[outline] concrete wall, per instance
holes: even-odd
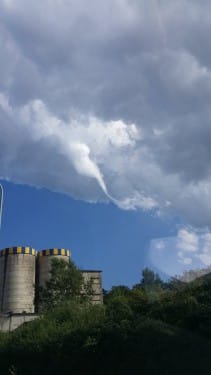
[[[36,319],[39,318],[39,315],[33,314],[16,314],[12,315],[0,315],[0,331],[7,332],[13,331],[14,330],[20,326],[25,323]]]

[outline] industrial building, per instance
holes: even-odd
[[[32,320],[38,317],[36,313],[40,307],[35,305],[35,290],[36,286],[45,286],[46,281],[50,279],[51,261],[55,258],[69,262],[71,254],[69,250],[55,248],[42,250],[38,252],[34,248],[18,246],[19,247],[11,247],[0,250],[0,330],[6,331],[15,329],[18,326],[24,322]],[[102,283],[101,271],[95,270],[81,270],[85,282],[91,281],[92,287],[92,292],[91,299],[92,303],[99,304],[103,304]]]

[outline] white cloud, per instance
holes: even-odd
[[[201,236],[201,246],[199,251],[197,255],[196,255],[203,265],[208,266],[210,266],[211,264],[211,233],[209,232]]]
[[[211,232],[207,229],[198,229],[191,227],[184,227],[179,229],[176,236],[172,237],[168,237],[161,239],[160,238],[152,240],[149,249],[149,256],[150,260],[154,266],[170,276],[181,275],[184,271],[192,269],[204,269],[208,267],[208,273],[211,265]],[[161,249],[163,251],[157,251]]]
[[[161,241],[157,241],[155,245],[155,248],[159,250],[161,250],[165,249],[165,245],[164,241],[160,240]]]
[[[183,228],[178,231],[177,240],[177,248],[181,249],[177,252],[178,256],[178,261],[179,261],[185,264],[190,264],[193,262],[194,258],[199,260],[203,266],[211,266],[211,232],[200,233],[199,231],[193,229],[189,229]],[[186,257],[187,253],[191,254],[192,252],[192,257]]]
[[[183,251],[181,252],[196,252],[198,249],[198,237],[196,233],[187,229],[180,229],[178,233],[178,238],[177,247]],[[180,254],[182,253],[180,252],[179,252]]]
[[[203,237],[204,241],[203,246],[203,250],[202,248],[203,253],[206,253],[211,252],[211,233],[205,233]]]
[[[202,253],[198,254],[198,257],[201,261],[204,266],[210,266],[211,264],[211,251],[208,253]]]
[[[119,149],[126,149],[135,143],[139,138],[138,131],[134,124],[128,125],[120,121],[104,122],[94,117],[86,118],[82,117],[78,119],[74,118],[68,122],[62,120],[49,113],[44,104],[40,100],[33,101],[19,109],[12,110],[9,106],[7,99],[2,93],[0,99],[0,104],[9,118],[9,122],[1,128],[6,131],[6,141],[10,142],[10,138],[12,134],[14,146],[11,153],[8,153],[13,167],[13,162],[17,163],[17,168],[12,169],[9,162],[7,162],[7,177],[22,182],[24,175],[18,167],[19,157],[24,170],[28,163],[32,173],[36,175],[39,171],[40,166],[40,161],[32,155],[32,159],[26,158],[25,161],[20,153],[26,142],[29,149],[37,146],[40,154],[44,152],[43,148],[48,147],[48,156],[56,160],[56,155],[63,156],[57,166],[58,169],[48,169],[48,161],[42,160],[44,170],[55,178],[55,186],[58,191],[64,191],[63,187],[69,180],[69,189],[68,193],[72,194],[71,176],[72,172],[71,166],[81,176],[95,179],[105,195],[104,199],[109,198],[122,208],[127,209],[132,209],[136,207],[140,207],[144,209],[150,209],[156,206],[156,202],[151,198],[140,194],[136,194],[123,200],[119,200],[110,196],[107,190],[103,175],[98,164],[98,158],[103,163],[102,155],[107,154],[110,158],[110,150],[116,150],[117,154]],[[66,169],[69,163],[69,177],[65,173],[61,179],[61,174],[64,168],[63,161],[66,160]],[[29,174],[27,183],[31,183]],[[6,147],[6,142],[2,144]]]
[[[127,210],[131,210],[139,208],[145,211],[151,210],[157,208],[158,206],[158,202],[156,202],[156,200],[150,197],[145,196],[140,193],[134,192],[134,196],[133,197],[129,197],[122,200],[111,199],[121,208]]]
[[[183,255],[184,254],[179,252],[178,255],[178,262],[179,262],[185,265],[189,265],[193,263],[193,259],[188,257],[184,257]]]

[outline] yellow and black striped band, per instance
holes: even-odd
[[[38,256],[48,256],[57,255],[68,256],[69,258],[70,254],[70,250],[64,249],[53,248],[51,249],[42,250],[38,252]]]
[[[31,255],[36,256],[37,253],[35,249],[30,247],[23,247],[19,246],[17,247],[11,247],[3,249],[0,252],[0,257],[7,255],[12,255],[23,254],[27,254]]]

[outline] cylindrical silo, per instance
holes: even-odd
[[[98,270],[81,270],[82,273],[85,286],[85,290],[87,285],[90,287],[90,291],[91,295],[90,294],[90,299],[93,304],[102,304],[103,302],[102,280],[102,271]]]
[[[28,247],[22,247],[12,247],[1,250],[0,255],[0,309],[2,313],[24,313],[22,312],[30,313],[34,313],[35,278],[36,249]]]
[[[70,255],[70,250],[64,249],[52,248],[54,249],[48,249],[38,252],[37,261],[37,283],[39,287],[44,287],[46,282],[50,279],[51,261],[56,258],[58,259],[62,259],[68,263],[69,263]]]

